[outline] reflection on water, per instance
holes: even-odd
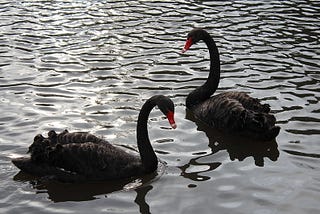
[[[2,113],[0,117],[0,211],[7,213],[196,213],[250,213],[319,213],[320,162],[319,131],[320,63],[319,52],[320,6],[318,1],[250,1],[113,1],[46,1],[15,1],[1,0],[0,5],[0,108]],[[128,187],[125,183],[112,185],[84,184],[30,183],[30,178],[20,174],[10,161],[10,157],[23,155],[36,134],[54,130],[88,131],[119,145],[136,148],[135,133],[137,116],[142,103],[149,97],[156,94],[170,95],[176,106],[176,120],[178,127],[174,132],[168,129],[166,121],[158,111],[151,112],[149,131],[151,141],[159,159],[167,163],[162,176],[130,182],[128,191],[118,190]],[[221,66],[221,79],[217,93],[230,90],[244,91],[270,105],[281,131],[276,140],[267,144],[231,138],[194,122],[185,116],[185,99],[188,93],[205,81],[209,65],[207,48],[202,43],[185,55],[180,53],[187,34],[194,27],[204,27],[215,39],[220,52]],[[131,185],[139,185],[130,190]],[[51,203],[59,200],[63,203]]]
[[[226,150],[229,154],[230,159],[233,161],[237,159],[241,161],[248,157],[253,157],[256,165],[259,166],[264,166],[264,157],[266,157],[273,161],[277,160],[279,156],[278,145],[275,139],[271,141],[267,142],[260,141],[233,135],[223,133],[216,129],[208,126],[200,121],[195,119],[190,111],[187,110],[186,117],[197,124],[197,130],[205,132],[205,133],[209,140],[209,146],[213,154],[221,150]]]
[[[161,177],[164,172],[165,168],[165,164],[159,161],[159,166],[156,172],[139,177],[117,180],[113,181],[99,182],[92,182],[70,183],[65,183],[53,181],[49,178],[48,179],[44,177],[40,178],[30,175],[21,171],[12,178],[16,181],[25,182],[29,182],[37,191],[37,193],[47,193],[49,199],[55,202],[76,201],[84,201],[93,200],[98,198],[102,195],[106,195],[113,192],[120,191],[129,191],[133,190],[137,191],[138,195],[136,200],[138,205],[142,204],[142,206],[147,206],[145,202],[142,201],[146,193],[147,192],[138,189],[142,188],[145,189],[148,184],[155,181]],[[144,196],[139,196],[140,191]]]
[[[223,133],[215,128],[210,127],[198,120],[194,119],[192,112],[186,110],[186,118],[196,123],[197,127],[197,130],[205,133],[208,139],[208,146],[212,149],[209,153],[207,152],[195,154],[193,154],[198,156],[191,159],[188,163],[184,165],[179,167],[182,171],[181,175],[192,180],[197,181],[205,181],[211,178],[207,176],[200,175],[201,173],[210,171],[214,170],[219,167],[223,163],[219,162],[214,162],[213,159],[209,157],[222,150],[226,150],[228,152],[230,160],[234,161],[235,160],[242,161],[249,157],[253,157],[255,165],[262,167],[264,166],[264,157],[268,158],[273,161],[275,161],[278,159],[279,155],[278,145],[275,139],[268,142],[258,141],[250,139]],[[203,163],[200,159],[211,159],[213,160],[209,162]],[[193,172],[188,172],[190,167],[195,169],[190,170]]]
[[[135,180],[129,179],[121,181],[98,182],[96,183],[76,183],[70,184],[51,181],[39,181],[34,177],[23,172],[19,172],[18,174],[14,176],[14,180],[19,181],[30,181],[30,183],[37,191],[36,193],[48,193],[48,198],[54,202],[79,201],[86,201],[93,200],[99,198],[103,195],[107,198],[110,193],[117,191],[129,191],[134,189],[137,193],[136,197],[134,201],[139,207],[140,213],[150,213],[150,209],[145,199],[146,195],[152,188],[152,186],[148,184],[155,179],[156,173],[144,176],[144,177]]]
[[[150,185],[146,185],[141,187],[140,187],[135,190],[137,194],[137,195],[134,201],[137,205],[138,203],[140,213],[151,213],[150,210],[150,208],[147,202],[146,201],[146,196],[149,191],[152,190],[152,186]]]
[[[181,169],[181,176],[190,179],[194,181],[203,181],[208,180],[211,178],[208,176],[201,175],[201,173],[211,171],[217,168],[222,164],[218,162],[213,162],[203,163],[196,161],[199,159],[210,156],[212,154],[208,154],[206,155],[201,155],[195,158],[190,159],[190,161],[186,164],[182,166],[178,167]],[[192,172],[188,172],[188,169],[191,167],[195,168],[190,171]]]

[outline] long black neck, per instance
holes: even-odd
[[[137,130],[137,141],[139,152],[140,152],[141,160],[146,172],[152,172],[156,170],[158,162],[157,157],[151,145],[148,134],[147,125],[148,118],[151,111],[156,105],[156,99],[157,98],[153,97],[148,100],[145,103],[142,107],[138,117]]]
[[[202,40],[204,41],[207,46],[209,50],[210,58],[210,71],[207,79],[205,83],[201,86],[197,88],[189,94],[186,100],[186,104],[187,108],[191,108],[206,100],[215,92],[218,87],[219,82],[220,78],[220,62],[218,49],[214,41],[211,37],[206,31],[201,31],[203,32],[203,36]]]

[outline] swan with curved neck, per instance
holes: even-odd
[[[48,138],[38,135],[35,137],[34,142],[29,148],[30,157],[16,158],[11,161],[20,169],[32,175],[50,177],[57,180],[70,182],[89,180],[109,180],[133,177],[153,172],[157,169],[158,163],[157,157],[151,145],[148,134],[147,123],[149,115],[152,109],[157,105],[160,110],[167,118],[172,128],[175,129],[176,125],[174,119],[174,103],[168,98],[161,95],[157,95],[148,99],[142,107],[138,117],[137,130],[136,130],[138,149],[141,157],[129,153],[119,148],[112,145],[108,142],[91,134],[80,132],[70,133],[67,131],[57,134],[53,131],[48,132]]]
[[[261,104],[259,100],[251,97],[247,94],[243,92],[225,92],[212,96],[218,87],[220,78],[220,63],[219,52],[216,44],[208,32],[200,28],[196,28],[189,32],[185,45],[182,51],[184,53],[194,44],[202,40],[206,44],[209,51],[210,59],[210,71],[207,79],[205,83],[190,93],[186,99],[186,107],[194,114],[195,118],[200,120],[206,124],[217,128],[225,132],[234,133],[260,140],[267,141],[274,139],[278,134],[281,128],[275,125],[276,118],[268,112],[270,112],[270,106],[267,104]]]

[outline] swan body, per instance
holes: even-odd
[[[110,180],[128,178],[153,172],[157,169],[158,161],[155,153],[150,143],[147,130],[147,122],[149,114],[154,106],[158,106],[161,111],[166,115],[172,128],[176,128],[174,117],[174,105],[170,99],[161,95],[156,95],[147,100],[140,111],[137,126],[137,141],[140,157],[127,152],[111,144],[105,140],[88,133],[80,132],[70,133],[66,130],[59,134],[54,131],[50,131],[47,139],[41,135],[35,136],[34,141],[29,148],[30,157],[17,158],[12,160],[13,164],[22,170],[33,175],[50,177],[57,180],[64,181],[103,180]]]
[[[267,104],[261,104],[258,99],[250,97],[247,93],[234,91],[222,93],[212,96],[218,87],[220,76],[220,62],[218,48],[209,33],[202,29],[196,28],[189,33],[184,47],[182,51],[183,52],[187,51],[191,46],[201,40],[205,42],[209,50],[210,58],[210,70],[208,78],[204,84],[197,88],[188,95],[186,101],[186,106],[194,115],[198,119],[210,126],[215,127],[225,132],[239,134],[243,136],[265,141],[273,140],[278,134],[281,128],[275,125],[276,119],[270,112],[270,106]]]

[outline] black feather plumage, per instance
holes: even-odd
[[[70,133],[66,130],[58,134],[54,131],[49,131],[47,139],[41,135],[36,135],[33,142],[29,148],[30,157],[17,158],[12,161],[19,169],[33,175],[49,177],[56,180],[72,182],[76,181],[93,180],[91,181],[122,179],[149,173],[153,172],[157,169],[158,161],[148,137],[147,126],[147,122],[150,111],[157,105],[162,112],[167,116],[169,121],[173,128],[176,127],[173,119],[174,105],[170,99],[161,95],[156,95],[147,100],[140,112],[137,127],[137,140],[140,156],[129,153],[118,147],[114,146],[102,138],[83,132],[78,132]]]
[[[197,88],[188,95],[186,101],[187,108],[193,112],[194,116],[208,125],[215,127],[225,132],[231,133],[266,141],[273,139],[277,136],[281,128],[275,125],[276,119],[270,112],[270,106],[267,104],[261,104],[259,100],[251,97],[246,92],[225,92],[212,96],[218,87],[220,76],[220,62],[218,49],[212,37],[203,29],[196,28],[189,33],[187,41],[183,51],[184,52],[189,49],[191,45],[196,43],[201,40],[205,42],[208,48],[210,56],[210,72],[207,81],[201,86]]]

